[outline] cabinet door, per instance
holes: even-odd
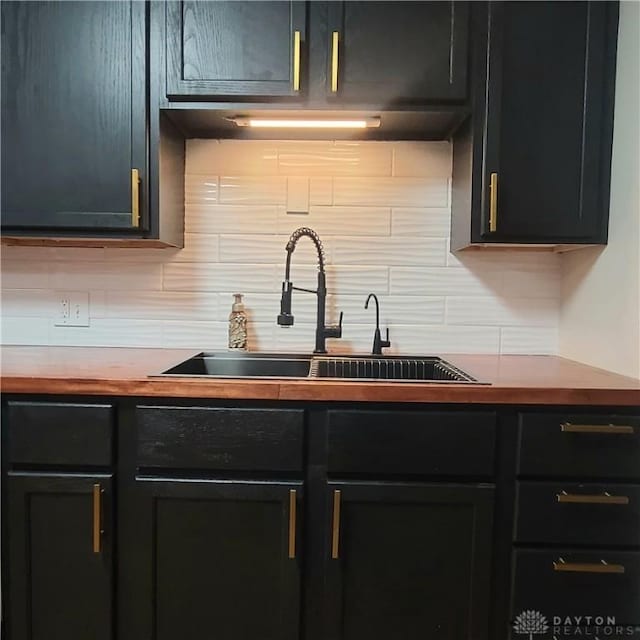
[[[192,480],[146,480],[137,483],[147,497],[146,503],[151,512],[144,548],[148,549],[150,588],[147,596],[152,605],[149,637],[155,640],[202,640],[204,634],[219,640],[297,640],[299,624],[300,577],[299,572],[299,518],[296,507],[301,499],[301,485],[257,482]]]
[[[8,568],[9,636],[14,640],[112,640],[113,556],[113,533],[111,475],[48,474],[10,473],[7,482],[8,518]]]
[[[464,2],[418,2],[350,1],[352,2],[329,2],[329,17],[328,94],[347,101],[379,102],[391,106],[396,103],[464,100],[467,94],[468,3]]]
[[[485,173],[482,199],[484,214],[481,226],[483,240],[493,241],[564,242],[605,241],[608,215],[617,17],[617,2],[495,2],[489,4],[489,59]]]
[[[387,483],[330,483],[328,498],[333,506],[327,557],[327,592],[329,637],[344,640],[385,640],[389,638],[455,640],[488,639],[488,615],[493,497],[493,490],[490,486],[418,485]]]
[[[223,0],[212,2],[194,0],[180,2],[170,1],[166,3],[167,92],[169,98],[225,97],[296,96],[295,76],[300,69],[305,38],[306,4],[300,0],[274,1]],[[300,45],[296,47],[296,31],[299,35]]]
[[[125,229],[135,227],[134,201],[144,207],[139,184],[134,188],[132,169],[137,169],[143,185],[146,179],[145,120],[145,5],[140,2],[55,2],[2,2],[2,223],[5,228],[28,229]]]

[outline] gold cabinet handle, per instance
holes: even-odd
[[[490,204],[489,211],[490,209],[489,222],[489,231],[493,233],[497,230],[497,208],[498,186],[498,173],[490,173]]]
[[[296,521],[297,499],[297,491],[292,488],[289,492],[289,534],[288,557],[290,559],[295,559],[296,555]]]
[[[132,219],[131,223],[133,227],[139,227],[140,223],[140,181],[139,170],[134,168],[135,169],[131,169],[131,213]]]
[[[341,490],[334,490],[333,497],[333,514],[332,537],[331,559],[339,559],[339,547],[340,527],[341,505]]]
[[[615,564],[608,564],[606,561],[602,560],[598,563],[566,563],[562,557],[552,564],[554,571],[563,572],[590,573],[613,574],[625,574],[625,568],[623,565]]]
[[[565,422],[560,424],[561,431],[567,433],[583,433],[606,434],[634,434],[635,430],[633,426],[625,425],[612,425],[614,424],[602,425],[574,424],[567,422]]]
[[[631,502],[628,496],[616,495],[612,495],[606,492],[602,494],[570,494],[564,491],[563,491],[556,496],[558,503],[572,504],[592,504],[615,505],[627,505]]]
[[[293,58],[293,90],[297,92],[300,90],[300,59],[301,37],[301,31],[294,31]]]
[[[100,484],[97,483],[93,485],[93,534],[92,538],[93,550],[94,554],[99,554],[101,551],[102,523],[102,504],[101,506],[102,490]]]
[[[331,68],[331,93],[337,93],[338,89],[338,78],[339,56],[339,31],[333,31],[332,34]]]

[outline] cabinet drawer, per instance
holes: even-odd
[[[554,616],[564,620],[569,617],[601,616],[615,620],[615,625],[624,626],[640,624],[640,552],[581,551],[563,550],[527,550],[515,551],[511,611],[512,622],[524,611],[535,611],[545,616],[549,625],[553,626]],[[626,633],[595,633],[592,628],[589,637],[626,637]],[[512,639],[524,637],[512,631]],[[559,637],[566,635],[561,632],[554,634]],[[589,635],[583,632],[580,637]]]
[[[137,411],[137,463],[139,467],[158,468],[226,470],[235,471],[298,471],[302,469],[303,451],[303,410],[214,408],[200,407],[138,406]]]
[[[640,416],[567,414],[542,414],[526,413],[520,415],[521,443],[519,469],[520,475],[601,478],[640,479]]]
[[[10,463],[26,465],[30,464],[100,466],[110,465],[112,461],[112,445],[114,413],[112,404],[81,404],[24,402],[8,402],[8,446]]]
[[[438,476],[492,476],[494,471],[496,417],[494,413],[470,412],[329,411],[328,471],[332,473],[414,474]]]
[[[517,542],[595,545],[640,545],[640,485],[596,484],[581,484],[557,482],[530,482],[518,484],[518,506],[516,536]]]

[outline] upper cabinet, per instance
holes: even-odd
[[[618,4],[614,2],[496,2],[477,6],[474,53],[474,116],[454,135],[454,154],[452,248],[456,249],[472,243],[512,243],[571,244],[605,243],[607,238]]]
[[[196,1],[166,2],[166,21],[167,97],[199,99],[206,98],[260,98],[297,95],[300,89],[302,44],[306,39],[306,3],[298,1],[226,1],[206,2]]]
[[[300,1],[257,2],[251,1],[228,1],[206,2],[196,0],[188,2],[167,1],[165,5],[166,59],[166,96],[169,100],[254,101],[304,102],[304,106],[328,107],[357,102],[370,105],[423,104],[465,100],[467,94],[468,2],[348,2],[308,3]]]
[[[467,93],[468,4],[464,2],[366,2],[353,1],[349,2],[329,2],[329,62],[328,66],[329,94],[339,100],[383,103],[390,108],[398,103],[415,102],[422,103],[465,100]]]
[[[145,7],[141,2],[2,2],[2,224],[5,229],[134,229],[144,226],[146,219],[142,185],[146,184]]]

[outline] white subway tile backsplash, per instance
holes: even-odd
[[[443,207],[448,206],[449,189],[449,181],[445,178],[339,178],[334,178],[334,203],[338,205],[364,205],[402,207]]]
[[[287,183],[286,177],[272,177],[220,176],[220,202],[231,204],[275,204],[286,205]]]
[[[375,324],[375,307],[363,308],[369,291],[379,295],[381,329],[390,328],[391,353],[419,354],[458,353],[557,353],[557,330],[560,299],[560,257],[545,251],[506,249],[449,253],[451,150],[449,142],[421,142],[188,140],[185,183],[185,249],[173,249],[2,247],[2,339],[4,343],[169,347],[226,350],[228,317],[234,292],[245,293],[250,349],[311,352],[315,342],[316,296],[301,291],[293,294],[294,327],[286,329],[276,326],[288,237],[299,225],[316,229],[324,244],[327,276],[327,322],[337,322],[340,311],[344,311],[343,339],[326,342],[331,352],[370,352]],[[55,327],[56,291],[90,291],[90,327]],[[291,277],[296,286],[316,289],[317,259],[313,244],[303,237],[293,254]]]
[[[416,238],[376,237],[355,237],[343,236],[338,238],[334,238],[332,244],[333,263],[340,265],[353,264],[382,264],[392,266],[421,265],[444,266],[446,259],[446,239]]]
[[[450,143],[444,142],[417,143],[405,142],[394,144],[393,175],[401,177],[449,178],[452,174],[452,148]]]

